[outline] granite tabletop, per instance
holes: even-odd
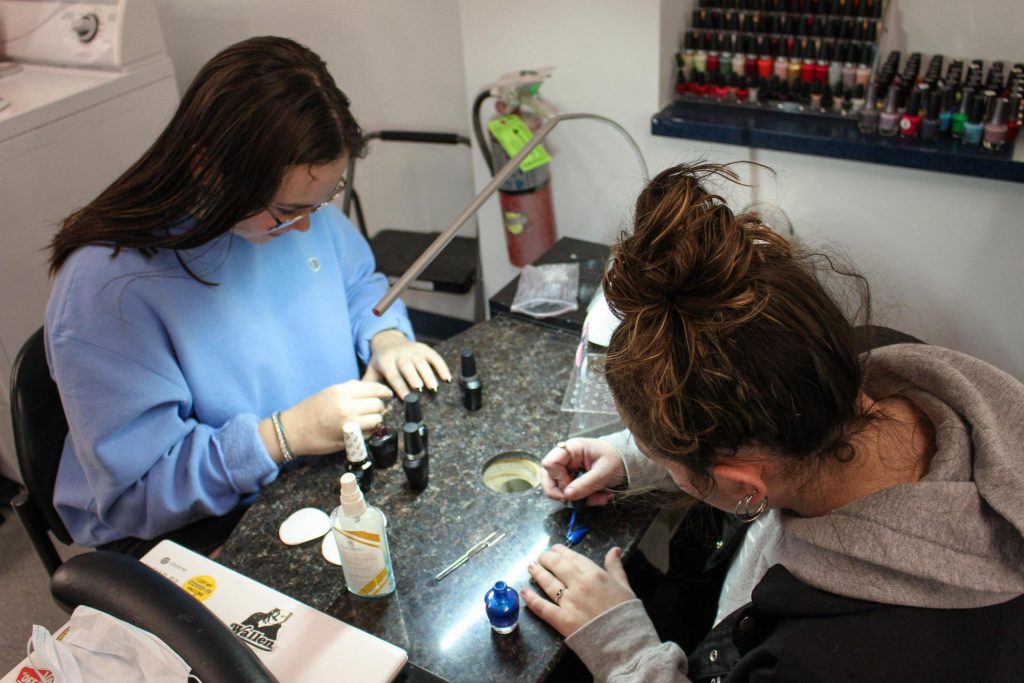
[[[423,397],[424,420],[429,429],[429,486],[418,494],[409,488],[400,465],[377,471],[367,500],[385,512],[397,589],[391,596],[374,599],[356,597],[346,590],[342,570],[320,557],[320,540],[289,547],[278,539],[278,526],[290,513],[307,506],[330,512],[338,503],[338,479],[344,468],[335,458],[306,458],[292,464],[258,497],[224,547],[218,561],[315,608],[376,635],[406,650],[412,663],[449,681],[543,681],[566,650],[560,635],[522,607],[518,629],[506,636],[493,633],[484,613],[483,595],[500,579],[519,589],[530,580],[525,566],[551,544],[563,540],[571,509],[545,497],[539,487],[514,493],[496,493],[482,483],[482,468],[494,455],[519,450],[539,459],[568,433],[571,415],[560,410],[578,342],[576,335],[501,316],[473,327],[436,347],[456,374],[460,348],[473,348],[483,386],[483,408],[475,413],[464,409],[457,380]],[[619,544],[629,554],[657,512],[652,504],[633,499],[581,513],[592,530],[576,549],[600,564],[609,548]],[[507,535],[439,582],[434,575],[495,530]],[[401,403],[396,401],[388,424],[400,430]]]

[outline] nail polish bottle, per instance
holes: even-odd
[[[1021,109],[1021,95],[1014,94],[1009,99],[1007,128],[1008,126],[1006,142],[1011,143],[1015,140],[1022,125],[1024,114]]]
[[[706,44],[709,39],[707,33],[701,35],[701,39],[696,50],[695,51],[693,59],[693,70],[698,73],[702,73],[706,71],[708,54],[706,48]]]
[[[815,76],[815,70],[817,59],[817,54],[816,43],[812,41],[806,44],[804,58],[801,64],[800,76],[801,82],[809,83],[813,81]]]
[[[940,113],[943,96],[942,92],[933,91],[928,94],[927,99],[926,112],[920,123],[920,139],[923,141],[930,141],[935,140],[938,136],[940,128]]]
[[[864,86],[858,83],[853,93],[852,98],[849,99],[849,109],[852,114],[859,114],[864,108],[866,103]]]
[[[842,84],[840,83],[833,88],[832,95],[832,110],[839,113],[845,109],[846,105]]]
[[[713,34],[711,37],[710,49],[707,51],[706,68],[709,73],[718,73],[720,69],[720,43],[718,34]]]
[[[834,47],[831,43],[826,43],[823,41],[820,48],[817,60],[814,67],[814,79],[819,82],[824,83],[828,83],[828,72],[833,53]]]
[[[731,63],[732,71],[740,76],[746,75],[746,61],[745,57],[746,37],[742,36],[738,41],[737,49],[732,57]]]
[[[746,53],[744,57],[744,73],[750,77],[758,77],[758,55],[755,41],[753,36],[749,35],[744,35]]]
[[[846,59],[842,67],[842,82],[844,90],[852,90],[856,84],[857,63],[853,60],[857,57],[853,54],[854,50],[851,45],[847,50]]]
[[[371,489],[373,481],[373,462],[367,453],[361,430],[357,422],[348,422],[343,425],[343,430],[346,449],[346,462],[345,469],[354,475],[361,491],[366,492]]]
[[[499,581],[484,595],[485,610],[493,630],[500,634],[508,634],[516,629],[520,610],[518,593],[503,581]]]
[[[720,55],[720,71],[727,77],[733,73],[732,69],[733,57],[733,42],[734,36],[731,34],[724,34],[721,44]]]
[[[469,411],[479,411],[482,406],[482,385],[477,373],[474,352],[469,349],[463,349],[460,356],[461,368],[459,383],[463,394],[463,404]]]
[[[374,466],[379,469],[392,467],[397,461],[398,453],[398,435],[382,423],[377,426],[374,434],[368,439],[367,444]]]
[[[402,458],[402,463],[410,488],[415,491],[422,491],[427,487],[429,476],[429,456],[424,448],[418,426],[414,423],[404,423],[403,430],[405,451]]]
[[[984,126],[982,145],[986,149],[995,151],[1000,149],[1005,144],[1008,130],[1007,122],[1007,112],[1009,108],[1009,101],[1003,97],[997,100],[995,109],[991,119]]]
[[[744,104],[748,102],[750,97],[750,90],[748,80],[744,75],[738,78],[736,91],[735,92],[736,101],[739,103]]]
[[[965,87],[961,92],[960,108],[952,115],[950,131],[954,138],[961,139],[963,135],[963,131],[970,112],[972,110],[974,98],[974,92],[972,88]]]
[[[949,132],[953,113],[951,107],[952,90],[947,87],[942,89],[940,98],[939,119],[939,134]]]
[[[838,43],[833,55],[834,58],[829,67],[828,76],[829,87],[834,89],[837,84],[842,84],[842,69],[846,53],[849,48],[848,44],[844,42]]]
[[[855,83],[866,88],[871,80],[872,70],[872,43],[865,43],[861,51],[860,60],[855,72]]]
[[[868,89],[864,108],[860,112],[858,116],[858,127],[861,132],[867,134],[871,134],[877,131],[879,119],[879,112],[877,108],[876,95],[876,87],[875,83],[871,83]]]
[[[769,78],[772,74],[773,65],[774,61],[770,53],[767,42],[760,38],[760,52],[757,63],[758,75],[764,78]]]
[[[694,57],[696,52],[695,32],[687,32],[684,42],[683,65],[684,74],[687,79],[691,78],[692,74]]]
[[[920,111],[923,96],[928,92],[926,84],[921,84],[911,91],[906,109],[899,122],[900,136],[906,138],[913,138],[917,137],[921,121]]]
[[[423,445],[423,450],[429,452],[429,446],[428,441],[429,431],[423,420],[421,397],[420,392],[412,392],[403,399],[404,404],[405,422],[416,424],[420,433]]]
[[[885,110],[879,115],[878,133],[883,136],[890,137],[895,136],[899,130],[900,115],[897,110],[898,90],[894,88],[890,88],[886,99]]]
[[[980,144],[983,135],[984,123],[984,116],[986,108],[986,104],[984,98],[975,98],[972,107],[971,113],[963,128],[962,141],[965,145],[976,146]]]
[[[800,79],[801,70],[804,56],[804,43],[796,43],[787,68],[787,80],[792,83]]]
[[[773,75],[781,79],[787,78],[789,62],[787,56],[792,50],[792,40],[787,43],[783,43],[780,47],[779,52],[773,64]]]
[[[813,110],[820,111],[822,108],[822,101],[823,97],[822,82],[816,81],[811,84],[810,95],[810,106]]]
[[[676,79],[674,88],[677,95],[682,95],[686,94],[688,86],[687,84],[683,59],[683,55],[680,53],[676,53],[675,58],[677,67],[676,74]]]

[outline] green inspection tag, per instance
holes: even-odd
[[[518,115],[511,114],[491,120],[488,124],[488,128],[491,133],[510,157],[514,157],[533,137],[533,133]],[[523,172],[528,172],[550,162],[553,159],[541,143],[531,151],[518,167]]]

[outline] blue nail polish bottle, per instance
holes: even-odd
[[[484,598],[486,613],[494,631],[501,634],[507,634],[516,629],[520,610],[518,592],[503,581],[498,581],[491,590],[486,593]]]

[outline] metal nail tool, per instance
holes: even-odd
[[[439,581],[443,579],[456,569],[463,565],[472,557],[488,547],[492,546],[505,537],[506,532],[493,532],[486,537],[471,548],[435,576],[435,580]]]

